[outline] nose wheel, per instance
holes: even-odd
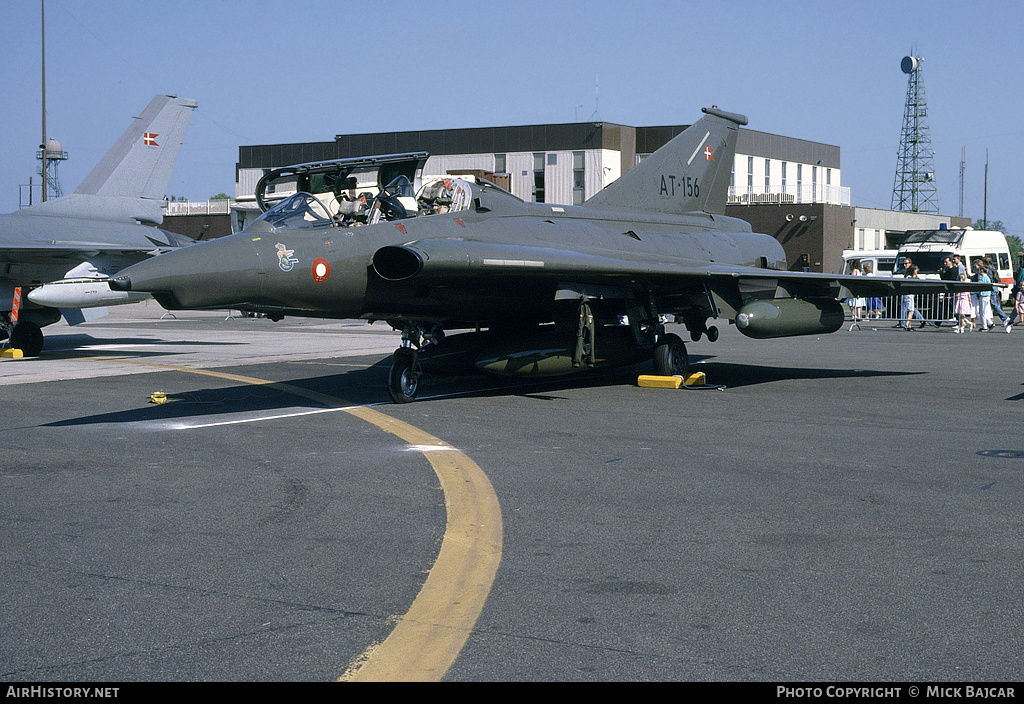
[[[408,348],[399,348],[394,355],[394,360],[389,373],[388,382],[388,391],[394,403],[409,403],[415,400],[418,389],[420,371],[416,351]]]

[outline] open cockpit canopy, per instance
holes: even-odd
[[[423,177],[423,168],[430,154],[424,152],[340,159],[290,166],[269,171],[256,185],[255,197],[264,215],[259,219],[275,227],[297,227],[302,228],[326,226],[349,227],[464,210],[470,208],[477,192],[495,190],[514,199],[510,194],[488,182],[469,177],[447,176]]]

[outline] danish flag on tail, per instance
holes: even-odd
[[[160,146],[156,141],[156,137],[160,135],[156,133],[147,132],[143,134],[144,144],[148,146]]]

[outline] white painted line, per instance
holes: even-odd
[[[171,422],[162,424],[170,429],[179,430],[187,430],[226,426],[268,421],[344,411],[365,406],[350,406],[348,407],[317,409],[242,418],[215,422],[203,423]]]
[[[691,155],[687,162],[686,162],[688,167],[694,159],[697,154],[704,146],[706,142],[710,135],[710,132],[707,132],[697,147]]]

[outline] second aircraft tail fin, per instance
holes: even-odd
[[[196,101],[173,96],[157,95],[75,190],[78,194],[163,200],[193,111],[198,106]]]

